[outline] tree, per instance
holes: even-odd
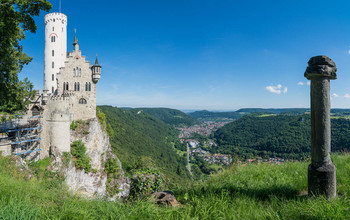
[[[38,16],[41,10],[48,11],[51,9],[52,5],[46,0],[1,0],[0,7],[0,111],[12,112],[18,110],[23,110],[26,105],[34,94],[32,82],[31,84],[27,78],[22,81],[18,79],[18,73],[22,70],[23,66],[28,64],[33,59],[26,54],[23,51],[23,47],[20,43],[21,39],[25,39],[24,31],[36,32],[37,27],[33,18],[34,16]]]

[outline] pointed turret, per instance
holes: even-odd
[[[74,29],[75,33],[73,45],[75,51],[78,51],[79,50],[79,46],[76,34],[76,29]]]
[[[90,68],[92,68],[92,72],[93,82],[96,83],[97,83],[100,78],[101,74],[101,67],[98,62],[97,54],[96,53],[96,57],[95,64]]]

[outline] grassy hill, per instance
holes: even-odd
[[[333,155],[332,159],[337,169],[337,188],[339,197],[330,202],[322,197],[309,197],[304,195],[307,190],[307,167],[309,162],[298,162],[275,165],[265,163],[261,164],[239,165],[233,166],[211,177],[206,181],[199,182],[189,186],[182,185],[172,190],[181,202],[183,206],[178,208],[163,207],[147,201],[138,201],[121,203],[102,200],[87,200],[71,195],[58,177],[49,176],[44,179],[36,178],[28,179],[29,173],[15,168],[13,159],[0,157],[0,215],[2,219],[303,219],[350,219],[350,155]]]
[[[212,150],[216,152],[235,154],[247,158],[256,156],[267,157],[276,156],[288,159],[302,159],[308,157],[310,150],[310,114],[298,115],[286,115],[250,114],[228,124],[217,130],[213,135],[219,146]],[[350,121],[343,118],[335,118],[331,120],[332,126],[332,151],[339,151],[350,150]]]
[[[185,158],[177,155],[174,146],[180,142],[177,137],[178,131],[171,126],[152,116],[137,109],[126,110],[110,106],[98,106],[106,116],[106,120],[114,134],[110,138],[110,142],[114,151],[121,161],[126,170],[131,169],[135,161],[141,156],[146,156],[151,157],[156,164],[168,178],[177,179],[188,178],[186,168],[185,169],[186,162]]]
[[[137,108],[137,109],[142,111],[155,117],[167,124],[177,126],[190,126],[195,124],[199,122],[197,120],[181,111],[175,109],[165,108]]]

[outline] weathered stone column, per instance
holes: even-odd
[[[336,72],[337,70],[335,63],[327,56],[317,56],[310,58],[307,68],[304,75],[307,79],[311,80],[311,87],[310,91],[311,97],[311,163],[308,168],[308,191],[309,195],[319,194],[324,195],[329,199],[336,197],[336,169],[330,158],[331,141],[330,108],[330,80],[337,78]]]

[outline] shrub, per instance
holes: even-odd
[[[154,192],[162,190],[165,181],[163,176],[156,167],[154,163],[150,157],[145,156],[141,156],[136,162],[132,171],[133,176],[132,181],[130,187],[130,198],[136,199],[150,194]]]
[[[75,140],[71,145],[71,153],[75,158],[75,160],[74,160],[76,168],[80,169],[84,169],[86,173],[90,172],[91,168],[90,159],[86,154],[86,148],[81,140]]]
[[[78,126],[78,122],[74,121],[73,120],[70,126],[71,131],[72,130],[76,130],[76,129]]]

